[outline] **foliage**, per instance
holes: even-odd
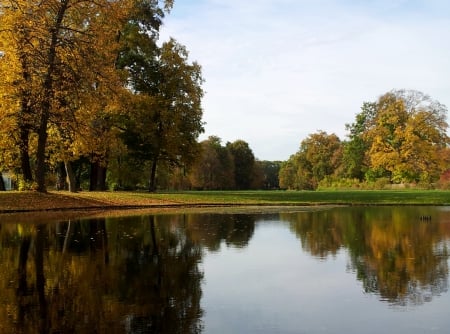
[[[170,168],[191,163],[197,152],[197,136],[203,131],[201,119],[202,113],[200,103],[203,95],[201,69],[197,63],[189,63],[187,49],[172,39],[157,47],[158,31],[164,16],[173,6],[173,0],[159,1],[127,0],[118,2],[104,1],[45,0],[38,5],[27,0],[1,1],[0,60],[0,73],[4,79],[0,84],[0,121],[2,125],[0,132],[1,168],[18,170],[27,184],[36,181],[38,191],[46,192],[46,177],[49,171],[58,169],[62,161],[66,165],[70,188],[74,189],[76,176],[71,173],[71,163],[88,156],[91,163],[90,189],[105,188],[106,169],[110,160],[124,159],[130,149],[135,154],[142,143],[145,160],[152,160],[152,183],[156,174],[156,166],[159,161]],[[126,150],[121,142],[137,134],[138,142],[128,141]]]
[[[235,185],[234,172],[235,167],[232,154],[228,149],[221,144],[221,139],[215,136],[211,136],[206,140],[205,140],[200,143],[201,147],[200,154],[189,173],[192,186],[195,189],[213,190],[220,189],[234,189]]]
[[[446,131],[448,127],[446,120],[447,108],[423,93],[411,90],[394,90],[383,95],[375,102],[364,102],[360,112],[356,115],[354,123],[345,125],[348,131],[348,140],[340,143],[338,138],[332,138],[322,131],[311,135],[302,142],[299,151],[284,162],[280,170],[280,186],[286,189],[346,188],[383,189],[394,184],[424,188],[434,188],[439,178],[448,168],[450,162],[449,141]],[[441,182],[436,185],[445,187],[445,183]]]
[[[372,123],[376,113],[376,103],[365,102],[361,108],[361,112],[356,115],[354,124],[346,124],[346,128],[349,133],[348,136],[349,140],[343,143],[342,169],[341,174],[347,178],[356,178],[363,181],[368,168],[368,163],[366,153],[370,146],[370,139],[364,136],[364,135]]]
[[[388,177],[392,183],[408,183],[415,182],[430,183],[435,182],[443,171],[445,163],[443,159],[443,151],[447,149],[448,138],[446,134],[447,125],[446,120],[446,107],[419,92],[399,90],[388,93],[380,97],[377,103],[376,113],[371,126],[364,135],[368,138],[371,144],[366,154],[370,163],[370,169]]]
[[[253,178],[255,159],[254,155],[247,142],[241,140],[237,140],[226,144],[226,148],[231,154],[233,158],[234,168],[234,181],[236,189],[250,189],[252,184]]]
[[[328,134],[323,131],[312,134],[301,142],[299,151],[294,155],[290,157],[289,161],[281,166],[280,171],[280,186],[283,188],[300,190],[301,189],[311,190],[316,189],[320,181],[326,177],[334,174],[341,163],[342,155],[342,145],[338,137],[334,134]]]
[[[149,178],[149,190],[155,190],[156,167],[161,162],[170,168],[183,166],[191,164],[198,151],[197,137],[203,130],[201,100],[203,95],[201,69],[197,63],[188,63],[188,53],[185,47],[172,39],[163,44],[160,50],[156,50],[151,41],[146,44],[150,44],[147,50],[137,45],[137,50],[129,50],[126,54],[127,58],[123,60],[130,75],[129,85],[134,93],[124,124],[124,131],[122,136],[131,153],[136,159],[152,162]],[[135,57],[129,57],[130,52]]]
[[[87,3],[69,0],[60,1],[50,0],[43,1],[37,6],[34,2],[19,0],[10,3],[6,1],[2,4],[0,40],[0,47],[4,53],[0,67],[5,86],[16,88],[6,90],[2,96],[3,116],[14,120],[13,126],[18,129],[20,149],[24,151],[28,150],[28,138],[33,131],[37,137],[35,156],[36,165],[35,174],[38,190],[46,191],[45,180],[49,132],[52,127],[68,131],[75,127],[74,120],[88,118],[96,108],[97,101],[102,101],[104,107],[111,92],[121,85],[119,72],[113,71],[117,45],[117,30],[123,24],[130,5],[129,1],[118,2],[100,1]],[[74,115],[78,112],[82,112],[79,118]]]

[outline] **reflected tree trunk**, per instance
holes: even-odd
[[[94,254],[98,251],[103,251],[103,256],[104,264],[107,265],[109,264],[109,260],[108,241],[106,227],[105,218],[99,218],[92,222],[90,226],[90,240],[92,240],[91,245],[91,250]]]
[[[48,316],[48,307],[45,292],[45,286],[44,263],[44,244],[45,230],[46,230],[44,225],[37,225],[37,231],[35,245],[35,259],[36,281],[36,287],[38,294],[40,322],[40,333],[48,333],[50,326],[50,320]]]
[[[29,307],[27,307],[27,301],[26,296],[29,295],[29,291],[27,283],[27,274],[26,270],[29,251],[31,242],[31,237],[27,236],[22,239],[20,246],[19,252],[18,273],[18,286],[17,290],[18,310],[18,323],[19,328],[24,324],[25,314],[29,311]]]
[[[64,241],[62,252],[64,254],[66,253],[68,245],[70,240],[71,231],[72,223],[71,225],[71,220],[69,220],[67,229],[66,234],[65,236]]]
[[[149,218],[150,222],[150,228],[152,243],[152,255],[154,256],[158,256],[159,254],[159,253],[156,241],[156,236],[154,216],[151,215]]]

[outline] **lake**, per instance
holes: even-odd
[[[377,333],[447,333],[450,327],[449,262],[450,228],[450,207],[413,207],[260,208],[227,210],[219,208],[202,213],[190,210],[185,212],[114,217],[86,218],[53,222],[46,220],[31,223],[19,216],[12,222],[5,222],[0,215],[0,333]]]

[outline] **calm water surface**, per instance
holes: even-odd
[[[13,223],[0,222],[0,333],[362,333],[448,333],[450,326],[449,264],[450,226],[450,207],[359,207],[316,210],[255,213],[189,213],[89,219],[33,224],[19,218]]]

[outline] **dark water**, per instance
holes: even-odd
[[[19,219],[17,223],[0,223],[0,333],[411,333],[448,333],[450,326],[449,265],[450,207],[359,207],[326,209],[313,211],[221,214],[217,213],[195,213],[92,219],[51,223],[31,224]]]

